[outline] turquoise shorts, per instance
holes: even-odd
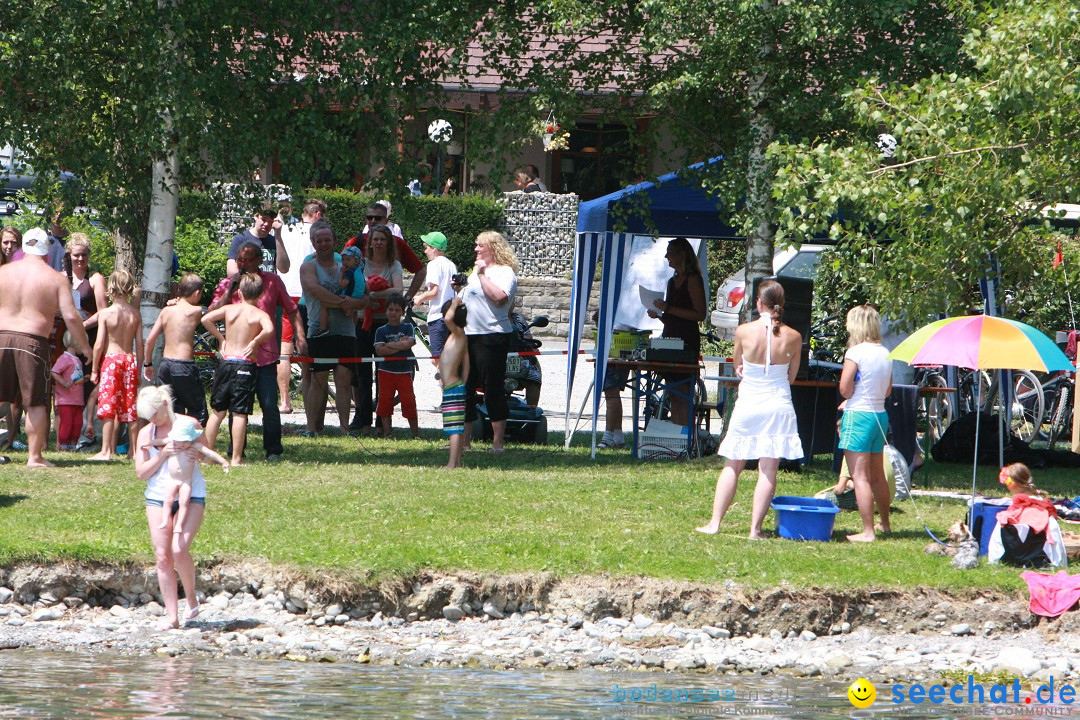
[[[888,415],[884,411],[877,413],[866,411],[844,411],[840,426],[839,449],[855,452],[878,453],[883,452],[889,427]]]

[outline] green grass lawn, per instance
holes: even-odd
[[[467,470],[449,473],[436,469],[447,460],[432,433],[430,439],[388,441],[347,438],[285,438],[288,461],[272,465],[259,461],[225,476],[217,466],[208,467],[209,509],[193,550],[199,560],[261,558],[303,569],[373,579],[407,575],[424,568],[498,573],[550,571],[562,576],[577,574],[639,575],[716,584],[728,578],[750,587],[793,586],[847,588],[912,587],[1017,589],[1023,586],[1017,569],[985,566],[966,572],[954,570],[944,558],[922,552],[929,540],[909,501],[897,505],[892,534],[871,545],[745,540],[755,474],[744,473],[736,501],[719,535],[710,537],[693,532],[708,516],[720,461],[717,457],[685,462],[637,462],[626,453],[604,453],[594,462],[583,447],[563,452],[559,434],[544,448],[513,446],[501,457],[477,450],[466,454]],[[27,471],[24,454],[15,454],[11,465],[0,466],[0,564],[67,559],[109,562],[152,561],[140,484],[130,463],[93,464],[76,454],[51,454],[59,469]],[[777,494],[810,495],[834,482],[827,458],[819,458],[808,472],[780,474]],[[962,490],[970,486],[971,467],[930,464],[916,475],[916,486]],[[917,498],[922,516],[938,536],[966,511],[962,500]],[[1035,482],[1052,493],[1071,495],[1067,471],[1039,471]],[[833,540],[861,528],[856,512],[838,515]],[[995,468],[979,468],[979,489],[1001,496]],[[252,459],[261,455],[261,440],[254,431],[248,442]]]

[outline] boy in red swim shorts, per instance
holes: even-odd
[[[101,451],[90,460],[111,460],[116,448],[117,422],[128,423],[130,438],[136,436],[136,419],[135,404],[144,344],[140,311],[132,302],[136,289],[133,278],[126,270],[113,271],[108,280],[107,292],[111,305],[98,313],[99,332],[94,347],[91,381],[98,384],[98,398],[97,417],[103,421]],[[133,444],[129,444],[128,458],[132,457]]]

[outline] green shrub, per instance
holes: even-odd
[[[203,220],[216,221],[221,211],[221,203],[219,198],[213,197],[210,193],[200,190],[182,189],[178,201],[178,216],[188,221]]]
[[[187,220],[178,218],[174,243],[174,249],[179,258],[180,272],[196,272],[204,279],[204,300],[208,301],[214,288],[226,274],[226,269],[228,246],[220,244],[214,232],[215,222],[208,219]]]
[[[361,232],[366,222],[365,218],[367,206],[377,198],[372,194],[340,189],[312,188],[305,191],[305,197],[294,200],[294,212],[299,213],[305,199],[314,198],[323,200],[327,205],[326,219],[334,229],[340,247],[344,245],[345,241]],[[394,219],[398,220],[395,207]]]

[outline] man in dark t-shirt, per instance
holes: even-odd
[[[259,267],[261,271],[271,273],[287,273],[291,266],[290,258],[276,230],[280,223],[277,210],[272,203],[264,202],[259,205],[254,214],[252,227],[246,229],[232,238],[227,258],[227,274],[230,278],[238,269],[236,259],[239,248],[246,242],[254,242],[262,247],[262,261]]]

